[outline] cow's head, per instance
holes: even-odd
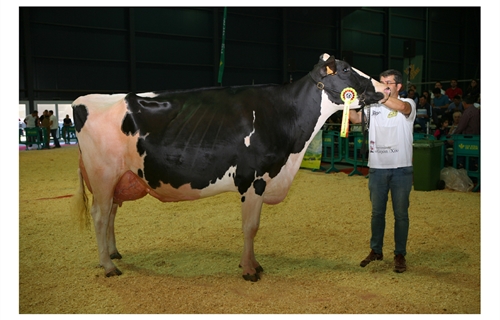
[[[357,99],[351,102],[351,105],[360,107],[374,103],[376,103],[384,97],[382,93],[385,88],[384,85],[352,67],[344,61],[336,60],[335,57],[325,53],[319,57],[321,58],[310,73],[312,80],[317,83],[317,86],[325,91],[332,102],[338,105],[345,104],[341,97],[342,91],[347,88],[353,88],[357,94]]]

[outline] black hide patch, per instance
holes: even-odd
[[[87,109],[85,105],[75,105],[71,107],[73,108],[73,117],[75,128],[77,132],[80,132],[84,125],[87,120],[88,114],[88,113]]]
[[[222,178],[230,167],[236,166],[236,171],[232,178],[240,194],[244,194],[252,184],[256,177],[262,176],[267,172],[272,179],[278,174],[291,153],[297,153],[301,151],[312,134],[320,113],[320,89],[293,92],[293,85],[285,86],[256,86],[204,89],[176,92],[164,92],[153,98],[143,98],[133,94],[128,94],[125,99],[128,107],[128,112],[122,122],[122,131],[128,135],[140,134],[136,150],[144,156],[144,178],[153,189],[159,187],[161,181],[176,188],[189,183],[193,189],[202,189]],[[255,182],[256,193],[262,195],[265,189],[265,181]],[[244,139],[253,131],[249,146],[245,146]],[[308,86],[315,87],[311,81]]]

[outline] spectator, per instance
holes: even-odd
[[[63,138],[65,142],[67,141],[69,145],[70,139],[69,133],[67,133],[68,128],[72,126],[73,126],[72,120],[71,119],[68,114],[67,114],[63,121],[63,128],[62,132],[63,134]]]
[[[450,135],[454,134],[454,132],[458,126],[462,114],[463,113],[459,111],[455,111],[453,114],[452,119],[452,123],[450,127],[450,131],[449,132],[448,137],[450,137]]]
[[[39,123],[38,111],[34,110],[31,114],[27,115],[27,116],[24,120],[24,122],[26,126],[26,128],[33,128],[38,127]],[[35,141],[34,137],[27,137],[27,142],[29,143],[26,148],[29,151],[32,146],[32,142],[36,142]]]
[[[469,96],[473,98],[476,101],[474,102],[478,102],[480,93],[480,90],[478,80],[474,79],[473,79],[465,91],[463,97],[464,99]]]
[[[464,112],[460,118],[458,126],[453,134],[457,134],[480,135],[480,110],[474,106],[474,98],[470,96],[463,100]],[[468,170],[472,170],[477,169],[477,158],[471,158]],[[457,169],[464,167],[464,157],[457,157]],[[453,145],[453,141],[452,139],[447,142]]]
[[[430,93],[427,91],[423,91],[422,93],[422,97],[423,95],[426,99],[429,104],[431,100]]]
[[[399,71],[391,69],[380,73],[380,81],[388,86],[384,93],[384,97],[379,103],[373,104],[368,108],[358,112],[350,110],[350,118],[353,123],[360,123],[362,119],[361,112],[369,113],[370,122],[369,130],[370,150],[368,164],[370,168],[368,185],[370,198],[372,205],[371,223],[370,254],[362,261],[359,266],[364,267],[372,261],[383,259],[383,247],[388,196],[390,191],[395,222],[394,227],[394,266],[393,271],[400,273],[406,271],[406,253],[409,225],[409,198],[412,187],[413,174],[412,159],[413,126],[416,112],[416,106],[413,100],[399,97],[398,93],[402,86],[402,76]]]
[[[24,130],[23,130],[25,126],[25,123],[23,121],[22,122],[20,118],[18,118],[19,124],[19,134],[20,136],[24,136]]]
[[[419,130],[422,132],[428,133],[428,128],[430,120],[431,114],[431,107],[427,100],[425,96],[421,96],[419,99],[419,102],[417,106],[417,112],[415,120],[415,124],[419,125],[421,129]]]
[[[451,79],[450,83],[450,87],[445,91],[445,93],[449,99],[450,100],[451,100],[457,95],[458,95],[462,96],[463,94],[462,89],[457,86],[458,84],[457,80],[455,79]]]
[[[433,98],[431,103],[432,107],[432,118],[434,123],[437,124],[438,122],[439,116],[443,115],[447,109],[449,104],[449,100],[447,96],[441,93],[441,91],[438,87],[433,89],[434,98]]]
[[[439,88],[442,95],[445,95],[445,91],[442,89],[442,85],[440,81],[436,81],[434,87],[431,91],[431,102],[434,97],[434,93],[433,92],[434,88],[435,88]]]
[[[463,134],[480,135],[480,110],[474,106],[474,98],[469,96],[463,102],[464,111],[460,119],[458,126],[454,132],[454,134]]]
[[[415,85],[413,84],[411,84],[409,88],[413,90],[415,94],[416,100],[417,98],[416,103],[417,103],[420,96]]]
[[[416,93],[414,89],[409,89],[407,93],[407,98],[414,100],[415,104],[417,104],[419,100],[417,97]]]
[[[50,149],[50,131],[51,125],[50,118],[48,110],[44,110],[43,115],[42,113],[41,120],[42,128],[45,129],[45,134],[42,134],[42,138],[41,140],[44,144],[43,148],[46,149]]]
[[[50,127],[50,134],[52,137],[54,141],[55,148],[59,148],[61,147],[57,136],[57,132],[59,128],[59,126],[57,118],[54,114],[52,110],[49,111]]]
[[[449,133],[450,128],[449,127],[449,123],[448,119],[444,118],[442,118],[437,129],[435,130],[434,134],[433,134],[436,139],[436,140],[440,140],[442,137],[446,137]]]
[[[463,111],[462,98],[460,95],[457,95],[453,97],[453,100],[449,105],[446,111],[444,116],[449,120],[450,124],[453,120],[452,116],[455,111]]]

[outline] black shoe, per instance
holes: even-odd
[[[365,267],[367,265],[372,261],[378,260],[382,260],[383,258],[383,254],[381,253],[375,253],[372,249],[371,251],[367,257],[363,260],[361,261],[360,265],[361,267]]]
[[[401,273],[406,271],[406,262],[405,257],[401,254],[399,254],[395,256],[394,261],[394,272]]]

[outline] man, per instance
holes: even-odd
[[[59,148],[61,147],[57,136],[57,132],[59,127],[57,117],[54,115],[53,110],[51,110],[49,111],[50,127],[50,135],[53,137],[55,148]]]
[[[432,110],[432,118],[434,123],[437,124],[439,121],[439,115],[443,116],[448,107],[450,102],[447,96],[441,93],[440,89],[438,88],[434,88],[433,90],[434,98],[432,98],[431,105],[433,109]]]
[[[26,128],[34,128],[39,126],[39,121],[38,112],[39,111],[35,110],[30,114],[25,117],[24,122],[26,124]],[[34,137],[27,137],[27,142],[29,142],[29,144],[26,149],[28,150],[32,147],[32,143],[36,141],[35,140]]]
[[[40,122],[43,129],[40,133],[42,136],[41,141],[43,141],[43,149],[50,149],[50,126],[51,128],[50,118],[48,110],[44,110],[41,117],[40,118]]]
[[[66,144],[66,140],[69,145],[70,142],[70,137],[68,132],[67,131],[73,124],[71,119],[68,114],[67,114],[63,121],[63,138]]]
[[[457,95],[458,95],[462,96],[463,94],[462,89],[457,86],[458,83],[456,79],[451,79],[450,83],[450,87],[445,91],[445,95],[451,100],[452,99]]]
[[[415,124],[419,124],[421,128],[421,132],[428,133],[428,125],[430,121],[431,112],[431,108],[425,96],[421,96],[418,103]]]
[[[416,105],[418,102],[418,98],[417,98],[415,90],[410,88],[407,92],[407,98],[409,98],[415,101]]]
[[[463,134],[480,135],[480,110],[473,105],[475,101],[473,97],[469,96],[462,101],[462,105],[464,109],[464,111],[460,119],[457,127],[453,134]]]
[[[394,229],[395,246],[394,255],[394,271],[400,273],[406,271],[406,248],[409,226],[409,220],[408,213],[410,192],[412,188],[413,174],[412,160],[413,126],[416,114],[416,104],[412,99],[400,98],[398,93],[402,85],[402,75],[399,71],[391,69],[380,73],[380,81],[387,85],[384,94],[384,98],[377,104],[373,104],[363,110],[368,116],[370,148],[368,163],[370,168],[369,181],[370,200],[372,204],[370,253],[359,265],[364,267],[372,261],[384,259],[382,250],[385,228],[385,216],[389,190],[391,193],[395,220]],[[360,123],[362,119],[361,113],[351,109],[350,118],[353,123]]]
[[[450,125],[453,121],[453,113],[456,111],[463,111],[462,98],[460,95],[456,95],[453,97],[453,101],[448,105],[448,107],[443,116],[444,117],[449,120]]]
[[[475,98],[471,96],[467,96],[462,102],[463,107],[464,111],[459,120],[458,126],[456,128],[453,133],[454,135],[458,134],[479,135],[480,133],[480,110],[474,106]],[[460,156],[457,159],[457,168],[464,168],[465,164],[465,158]],[[476,167],[477,165],[478,158],[471,158],[469,165],[469,170],[475,171],[472,168]],[[453,146],[454,142],[451,138],[447,143]]]
[[[436,81],[434,87],[431,91],[431,101],[434,97],[434,88],[438,88],[443,96],[444,94],[445,96],[445,90],[442,89],[442,85],[440,81]]]

